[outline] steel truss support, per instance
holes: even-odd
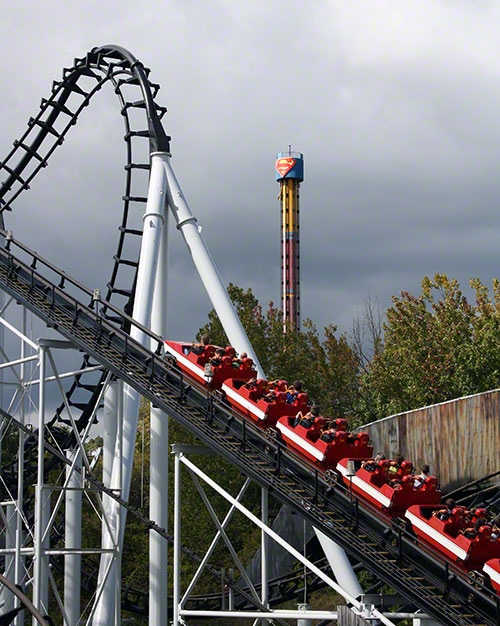
[[[35,343],[26,336],[27,323],[26,310],[22,310],[22,331],[16,328],[0,316],[0,324],[21,340],[20,358],[10,359],[4,347],[0,345],[1,371],[10,371],[17,381],[13,386],[4,380],[4,394],[5,408],[17,413],[19,423],[26,425],[29,413],[36,416],[38,435],[35,494],[33,525],[24,499],[28,486],[24,484],[25,440],[27,436],[24,430],[19,430],[17,466],[17,493],[11,493],[0,471],[0,483],[9,500],[0,504],[0,515],[4,518],[5,547],[2,551],[6,559],[10,583],[14,583],[26,590],[31,584],[33,588],[33,603],[42,615],[46,615],[53,597],[57,605],[57,611],[63,618],[64,626],[74,626],[82,622],[79,597],[80,591],[80,562],[82,553],[101,553],[101,548],[81,549],[81,505],[83,494],[109,526],[99,494],[92,489],[94,500],[90,501],[83,475],[90,464],[83,446],[87,440],[97,407],[91,415],[83,432],[78,431],[71,407],[61,382],[68,374],[59,372],[53,355],[53,351],[74,349],[74,345],[66,341],[42,339]],[[54,383],[61,395],[77,447],[68,453],[72,463],[57,478],[55,484],[49,484],[45,469],[45,447],[44,434],[48,427],[47,396],[49,383]],[[51,548],[49,542],[56,518],[62,506],[65,514],[64,548]],[[48,561],[53,556],[62,556],[65,562],[64,593],[59,592]],[[28,397],[27,391],[38,385],[38,404]],[[3,608],[11,608],[13,593],[2,587],[8,602]],[[109,375],[99,395],[96,407],[100,405],[110,379]],[[0,425],[1,437],[8,430],[9,424],[4,417]],[[20,611],[15,619],[16,626],[24,625],[24,612]],[[13,397],[8,400],[6,390],[13,390]],[[32,361],[32,373],[28,376],[27,366]],[[21,604],[17,594],[14,601],[16,607]],[[10,519],[5,525],[6,513]],[[32,570],[26,569],[27,563]]]
[[[239,352],[245,351],[255,363],[259,377],[265,377],[262,368],[228,295],[220,275],[201,234],[201,229],[186,200],[171,165],[170,155],[162,162],[168,182],[168,203],[176,221],[177,227],[181,232],[203,284],[232,346]]]
[[[229,516],[236,510],[240,512],[261,529],[263,535],[279,544],[307,568],[319,577],[332,589],[343,597],[351,605],[354,612],[370,620],[376,620],[387,626],[394,626],[392,621],[372,605],[366,605],[352,595],[269,527],[267,519],[260,519],[252,513],[241,503],[242,489],[236,499],[232,496],[187,458],[189,453],[207,453],[206,449],[189,446],[173,445],[172,450],[175,463],[174,490],[174,554],[173,625],[178,626],[184,624],[183,618],[199,616],[232,618],[239,617],[254,618],[259,620],[271,618],[277,620],[284,618],[301,619],[336,619],[336,611],[266,611],[264,606],[262,611],[189,611],[183,607],[189,594],[198,578],[202,564],[181,600],[180,574],[181,570],[180,555],[181,529],[181,464],[186,467],[198,492],[218,530],[217,534],[209,549],[209,553],[213,552],[214,543],[221,537],[224,541],[252,594],[256,594],[251,582],[246,580],[246,573],[229,540],[225,531]],[[232,505],[223,523],[218,520],[200,480],[207,485]],[[256,606],[262,606],[260,598],[256,597]],[[262,506],[262,517],[265,518],[266,506]],[[263,553],[267,552],[264,546]]]
[[[66,473],[68,489],[65,498],[65,546],[67,550],[79,551],[81,547],[82,533],[82,492],[83,484],[81,470],[81,452],[77,449],[67,451],[67,455],[72,464],[66,467]],[[68,626],[77,626],[80,619],[80,596],[81,574],[81,553],[67,554],[64,558],[64,604],[68,619]]]

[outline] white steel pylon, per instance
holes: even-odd
[[[259,375],[263,375],[259,362],[230,300],[224,285],[201,234],[201,230],[186,201],[170,164],[171,154],[164,152],[151,153],[151,169],[140,254],[133,314],[133,318],[141,324],[165,336],[167,263],[167,205],[172,211],[177,227],[181,232],[192,257],[195,266],[232,345],[240,352],[246,351],[256,364]],[[155,440],[152,444],[152,482],[150,486],[154,499],[152,505],[156,521],[166,529],[167,523],[168,493],[161,494],[167,483],[167,462],[165,458],[168,442],[168,428],[165,417],[154,408],[152,414],[152,430]],[[112,484],[119,484],[122,496],[127,501],[129,493],[139,410],[140,397],[133,389],[125,385],[123,421],[123,464],[114,461],[110,480]],[[161,538],[151,536],[151,548],[154,552],[150,569],[150,625],[163,626],[166,613],[166,594],[161,591],[165,588],[167,563],[162,563],[167,555],[166,543]],[[109,555],[104,554],[101,560],[100,581],[104,576],[104,572],[110,570],[103,592],[97,604],[93,622],[94,626],[107,626],[120,623],[115,611],[118,575]],[[103,539],[103,548],[109,550],[113,536],[117,537],[118,545],[123,545],[126,512],[114,502],[109,502],[112,536],[106,533]],[[130,336],[146,346],[147,338],[142,331],[133,326]]]

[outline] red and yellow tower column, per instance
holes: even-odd
[[[288,327],[293,330],[300,330],[300,253],[299,190],[303,177],[304,166],[302,153],[288,151],[288,153],[278,153],[276,163],[276,178],[280,183],[281,227],[281,276],[283,321],[285,333]]]

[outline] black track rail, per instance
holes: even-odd
[[[441,557],[420,545],[401,527],[391,528],[378,512],[359,500],[339,484],[334,489],[320,473],[279,442],[266,439],[265,434],[233,412],[202,388],[190,383],[189,391],[182,373],[161,358],[162,339],[129,318],[109,303],[93,301],[92,292],[21,244],[7,236],[6,246],[0,249],[0,286],[19,302],[102,365],[176,420],[216,453],[224,457],[257,483],[269,489],[273,496],[294,509],[339,544],[374,575],[395,589],[410,602],[446,625],[457,626],[497,625],[497,596],[486,587],[480,590],[468,585],[464,576]],[[150,352],[100,313],[105,308],[140,329],[156,343],[157,351]]]
[[[48,166],[51,156],[62,144],[96,94],[109,82],[116,94],[124,124],[124,140],[126,145],[125,178],[118,242],[105,300],[116,302],[119,308],[130,314],[133,308],[139,244],[142,230],[133,220],[134,214],[142,212],[147,195],[144,181],[138,180],[140,172],[144,172],[143,179],[148,179],[150,162],[143,162],[135,157],[144,141],[148,143],[148,152],[170,151],[170,138],[165,133],[161,120],[167,110],[155,102],[160,86],[149,79],[150,70],[125,49],[115,45],[107,45],[92,50],[82,58],[75,58],[72,66],[64,68],[61,79],[53,83],[50,94],[42,100],[37,114],[29,119],[26,130],[0,164],[0,171],[7,175],[0,188],[0,226],[4,225],[4,211],[11,211],[16,199],[27,190],[38,173]],[[95,407],[104,378],[104,374],[96,381],[96,374],[78,374],[68,386],[66,395],[80,432],[85,428]],[[36,477],[36,466],[30,439],[27,443],[25,453],[25,483],[29,485]],[[3,474],[12,494],[17,492],[17,463],[10,467],[3,467]],[[59,423],[69,425],[64,404],[60,404],[49,424],[54,433]],[[59,445],[64,448],[73,446],[73,435],[59,429]],[[128,330],[128,322],[103,310],[102,314],[114,323],[124,324],[123,329]],[[130,113],[138,110],[143,112],[144,125],[137,127]],[[93,365],[88,354],[84,354],[81,370]],[[33,495],[28,491],[27,499]]]
[[[0,189],[0,214],[12,210],[12,205],[23,192],[29,189],[33,180],[49,163],[50,158],[66,138],[96,94],[109,82],[116,93],[124,123],[126,149],[125,180],[122,215],[120,224],[117,250],[113,258],[113,267],[107,287],[106,301],[113,301],[120,297],[119,308],[131,314],[135,289],[135,275],[138,263],[138,243],[143,231],[130,223],[132,213],[141,211],[146,201],[146,188],[137,189],[135,174],[143,169],[149,173],[150,162],[137,162],[134,158],[139,142],[148,141],[148,152],[170,150],[170,139],[165,133],[161,121],[166,109],[155,102],[160,86],[148,80],[150,71],[128,51],[114,44],[92,49],[85,57],[75,59],[72,67],[64,68],[61,80],[54,81],[50,95],[42,99],[38,113],[28,121],[27,129],[0,164],[0,171],[6,172],[6,178]],[[77,423],[80,429],[84,428],[94,408],[103,378],[96,383],[95,376],[77,375],[67,391],[70,406],[81,413]],[[145,111],[145,127],[135,127],[130,112],[138,110]],[[64,416],[64,405],[60,405],[51,423],[69,423]],[[102,314],[115,323],[128,323],[104,310]],[[85,357],[82,369],[88,364],[88,357]],[[135,274],[131,280],[129,267]]]

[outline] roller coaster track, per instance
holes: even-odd
[[[273,496],[293,509],[334,540],[378,578],[396,590],[409,601],[444,624],[454,626],[494,625],[498,623],[498,597],[487,588],[478,589],[469,585],[463,575],[438,554],[424,548],[402,527],[389,527],[377,512],[342,486],[329,484],[318,471],[277,441],[267,439],[264,433],[233,412],[220,400],[194,384],[187,384],[181,371],[161,358],[162,339],[141,326],[108,302],[94,301],[93,292],[2,231],[5,244],[0,250],[0,286],[15,299],[104,367],[123,380],[178,422],[216,453],[227,459],[249,477],[269,490]],[[120,326],[134,325],[151,338],[158,348],[152,352],[134,341]],[[102,311],[122,319],[121,325],[107,319]]]
[[[61,80],[53,82],[50,95],[42,100],[37,114],[28,121],[27,129],[0,164],[0,168],[7,176],[0,188],[0,224],[4,223],[3,211],[12,211],[12,206],[21,193],[30,189],[32,181],[40,171],[48,166],[50,157],[63,142],[95,95],[109,82],[117,95],[125,129],[124,140],[126,144],[125,183],[117,252],[113,257],[113,268],[107,287],[106,300],[122,297],[119,308],[131,314],[133,304],[138,251],[142,230],[131,224],[130,216],[134,208],[140,209],[147,199],[145,191],[134,192],[134,174],[140,170],[149,174],[150,163],[137,162],[134,158],[136,143],[148,141],[148,153],[156,151],[170,151],[170,138],[165,134],[161,121],[166,109],[155,102],[160,86],[148,80],[150,71],[128,51],[118,46],[109,45],[94,49],[84,57],[74,59],[73,67],[64,68]],[[80,432],[84,429],[94,409],[105,375],[101,376],[97,382],[87,374],[77,374],[66,393],[70,406],[81,414],[77,422]],[[64,404],[60,404],[56,411],[47,434],[49,444],[56,441],[60,450],[73,445],[73,435],[66,429],[57,429],[57,423],[70,424],[63,416]],[[36,437],[30,431],[25,444],[25,484],[34,481],[36,474]],[[123,590],[125,608],[143,613],[147,610],[148,593],[128,587]],[[286,600],[292,597],[288,580],[296,578],[293,572],[271,583],[271,588],[280,589],[274,596],[276,602]],[[17,462],[9,466],[3,466],[2,471],[11,495],[17,492]],[[95,582],[96,570],[83,567],[82,583],[89,591]],[[145,111],[146,128],[134,128],[130,113],[135,110]],[[122,324],[127,331],[129,322],[103,309],[102,313],[108,320]],[[62,524],[54,527],[51,540],[56,543],[62,531]],[[92,366],[89,355],[84,354],[81,370]],[[52,455],[46,470],[63,461]],[[32,492],[28,492],[27,499],[33,498]],[[212,573],[220,576],[215,567]]]
[[[170,151],[170,139],[165,133],[161,120],[167,109],[154,102],[160,87],[148,79],[150,71],[128,51],[118,46],[109,45],[93,49],[84,57],[74,59],[73,66],[63,70],[61,81],[54,81],[50,95],[42,99],[39,112],[28,120],[27,129],[1,163],[0,168],[8,175],[0,188],[0,212],[11,211],[13,204],[23,191],[30,189],[30,185],[38,173],[48,165],[50,157],[63,142],[93,98],[107,83],[111,84],[118,98],[125,131],[124,138],[126,145],[125,182],[122,213],[117,250],[113,258],[113,267],[107,287],[106,300],[121,298],[119,309],[132,313],[136,272],[138,264],[138,252],[142,230],[133,226],[133,209],[139,209],[146,201],[146,190],[134,191],[137,181],[133,174],[144,169],[149,172],[150,164],[134,161],[138,142],[148,141],[148,153],[156,151]],[[80,429],[84,428],[95,406],[103,378],[98,383],[87,381],[88,375],[78,375],[67,392],[69,404],[82,413],[76,423]],[[145,112],[146,128],[135,128],[130,113],[139,110]],[[57,409],[53,422],[70,423],[63,418],[64,404]],[[104,316],[114,322],[123,323],[122,319],[113,319],[113,315],[103,311]],[[89,365],[87,356],[81,369]]]
[[[146,188],[137,191],[136,172],[145,171],[149,175],[150,163],[134,159],[139,144],[148,141],[148,153],[156,151],[170,151],[170,139],[165,133],[161,120],[167,109],[155,102],[160,86],[149,80],[150,71],[128,51],[114,44],[92,49],[85,57],[74,59],[73,66],[64,69],[60,80],[54,82],[49,96],[42,99],[38,113],[29,119],[26,130],[0,164],[0,170],[7,174],[0,188],[0,225],[4,225],[4,211],[11,211],[15,200],[25,191],[29,190],[33,180],[40,171],[48,166],[50,157],[63,142],[95,95],[109,82],[116,93],[124,123],[124,140],[126,144],[125,183],[117,249],[107,289],[106,301],[120,299],[119,309],[132,313],[139,248],[142,230],[133,224],[134,210],[138,213],[146,201]],[[105,375],[96,382],[95,375],[77,374],[66,393],[70,407],[80,414],[76,421],[80,432],[84,429],[94,410]],[[64,416],[64,404],[60,404],[50,424],[49,438],[59,435],[59,444],[62,448],[74,446],[74,436],[66,430],[57,429],[57,424],[70,424]],[[28,438],[25,451],[25,484],[35,481],[36,473],[35,448],[30,446],[34,439]],[[17,463],[3,469],[4,479],[8,482],[11,493],[17,492]],[[137,128],[131,118],[131,111],[143,111],[145,115],[145,126]],[[93,366],[88,355],[84,355],[81,370]],[[103,311],[109,321],[128,324]]]

